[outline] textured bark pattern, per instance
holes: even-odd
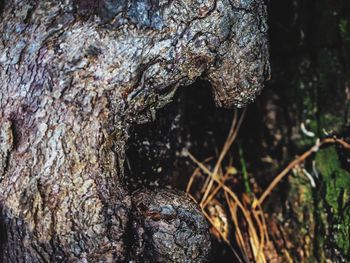
[[[7,0],[1,16],[0,29],[0,127],[0,198],[2,226],[5,230],[2,247],[2,261],[7,262],[121,262],[131,259],[129,236],[132,232],[131,221],[133,208],[132,199],[123,184],[123,164],[129,128],[132,124],[145,122],[154,118],[155,110],[168,103],[179,85],[188,85],[199,77],[207,78],[213,84],[213,91],[217,104],[224,107],[239,106],[254,99],[269,71],[266,30],[266,9],[261,0],[212,0],[195,1],[191,0],[171,1],[137,0],[127,1]],[[188,211],[196,218],[198,211],[196,207],[188,204]],[[203,233],[196,233],[198,245],[207,238]],[[199,262],[205,259],[208,251],[204,250],[197,258]],[[176,199],[167,199],[170,205],[178,206]],[[166,248],[153,247],[160,253]],[[183,252],[173,252],[179,256]],[[144,240],[134,240],[139,243]]]
[[[157,192],[148,190],[144,190],[135,193],[133,197],[133,204],[137,207],[133,211],[133,231],[138,242],[134,242],[132,248],[133,254],[137,262],[205,262],[209,254],[210,248],[210,239],[206,222],[201,213],[196,211],[196,206],[183,194],[174,191],[166,190],[158,190]]]

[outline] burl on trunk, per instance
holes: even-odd
[[[128,138],[128,130],[133,125],[151,120],[156,110],[168,103],[178,87],[192,84],[198,77],[210,80],[217,105],[225,107],[240,106],[254,99],[269,71],[266,20],[266,8],[262,0],[86,0],[4,0],[0,22],[0,184],[1,258],[3,262],[203,262],[209,259],[210,243],[206,222],[195,204],[181,192],[165,190],[154,191],[142,190],[134,194],[128,192],[123,182],[123,165]]]

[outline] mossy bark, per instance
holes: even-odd
[[[302,152],[315,143],[316,139],[328,136],[337,136],[349,139],[349,123],[350,51],[350,2],[345,0],[336,2],[327,0],[313,1],[301,1],[292,0],[281,3],[277,1],[270,1],[270,13],[272,53],[272,82],[270,86],[276,93],[278,106],[282,110],[277,115],[284,123],[280,129],[282,136],[280,140],[275,140],[277,146],[282,148],[288,146],[287,155],[278,157],[279,162],[286,163],[296,154]],[[288,193],[284,195],[284,219],[280,221],[285,227],[290,229],[289,238],[294,241],[290,248],[294,257],[309,262],[324,262],[328,259],[337,262],[346,262],[350,260],[349,242],[350,238],[349,223],[350,214],[349,179],[349,153],[341,147],[333,146],[321,150],[307,161],[304,168],[309,172],[316,184],[315,188],[311,187],[310,182],[304,173],[295,171],[295,176],[289,177],[289,184],[282,185],[284,190],[289,185]]]

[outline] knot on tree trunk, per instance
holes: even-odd
[[[227,0],[183,1],[132,0],[128,1],[103,0],[99,1],[68,0],[64,1],[15,0],[6,2],[0,19],[0,146],[0,195],[1,215],[6,237],[2,256],[5,262],[91,261],[123,262],[128,260],[130,215],[134,215],[138,243],[132,246],[138,251],[135,257],[142,259],[143,254],[153,261],[148,248],[161,260],[181,260],[205,261],[210,249],[202,244],[208,241],[207,226],[198,209],[183,195],[171,192],[140,192],[133,197],[135,206],[131,205],[131,195],[124,185],[123,167],[130,129],[134,125],[154,119],[156,110],[169,103],[178,87],[189,85],[199,78],[208,79],[212,85],[216,104],[225,107],[242,106],[253,99],[260,91],[269,73],[266,15],[266,7],[262,0],[240,1]],[[143,196],[154,200],[140,200]]]
[[[132,225],[134,237],[134,241],[132,247],[132,257],[133,255],[138,263],[145,259],[154,262],[206,262],[208,258],[210,250],[210,238],[207,223],[198,206],[188,197],[183,193],[177,191],[161,189],[156,191],[148,190],[143,190],[136,192],[133,196],[133,208]]]

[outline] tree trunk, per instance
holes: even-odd
[[[316,139],[335,136],[349,141],[350,65],[350,2],[346,0],[335,1],[327,0],[312,1],[292,0],[285,1],[273,0],[270,3],[271,62],[273,66],[273,80],[262,99],[265,105],[265,116],[269,116],[274,110],[276,122],[269,128],[270,139],[279,134],[281,139],[275,141],[276,149],[269,150],[274,159],[278,160],[278,164],[288,162],[314,144]],[[304,167],[313,177],[316,187],[312,187],[309,181],[301,170],[288,178],[288,183],[274,193],[282,197],[283,209],[283,227],[286,233],[285,239],[290,241],[289,252],[297,262],[350,262],[350,256],[350,179],[349,151],[339,145],[322,149],[306,161]],[[286,148],[289,154],[284,158],[273,153],[281,151]],[[271,206],[277,207],[276,202],[272,196]]]
[[[168,103],[178,86],[191,84],[198,77],[206,78],[212,83],[214,96],[218,105],[226,107],[240,106],[254,99],[269,71],[266,30],[266,11],[262,1],[231,1],[227,0],[205,1],[154,1],[148,0],[120,1],[71,1],[5,0],[0,22],[0,127],[0,202],[3,234],[1,256],[3,262],[105,262],[146,261],[202,262],[207,260],[209,239],[205,221],[199,211],[188,198],[177,192],[157,193],[146,191],[133,197],[127,190],[123,182],[123,165],[129,129],[132,125],[152,120],[155,110]],[[181,241],[186,230],[194,242]],[[155,203],[143,203],[140,196],[145,200],[152,197]],[[173,211],[168,216],[166,209]]]

